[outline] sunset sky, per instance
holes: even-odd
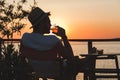
[[[83,39],[100,38],[116,38],[120,37],[120,0],[36,0],[38,6],[46,12],[50,11],[51,13],[50,19],[52,24],[56,24],[66,29],[67,34],[70,39],[72,38],[77,39]],[[33,2],[33,0],[28,0],[31,5]]]

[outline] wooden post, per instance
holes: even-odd
[[[89,72],[90,70],[89,75],[89,80],[95,80],[95,71],[94,73],[95,69],[96,61],[96,57],[88,57],[89,61]],[[92,54],[92,40],[89,40],[88,43],[88,54]]]
[[[120,80],[119,68],[118,58],[117,55],[113,57],[115,57],[115,62],[117,75],[118,76],[118,80]]]
[[[0,60],[2,57],[2,53],[1,55],[2,49],[2,45],[1,47],[2,43],[2,39],[0,37]]]
[[[91,54],[92,48],[92,40],[89,40],[88,43],[88,54]]]

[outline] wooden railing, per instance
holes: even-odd
[[[92,53],[91,50],[92,52],[93,42],[103,42],[116,41],[114,42],[119,41],[120,41],[120,39],[118,38],[114,38],[116,39],[69,39],[69,41],[84,42],[88,42],[88,52],[89,54]]]

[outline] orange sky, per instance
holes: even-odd
[[[35,0],[37,1],[37,5],[42,9],[47,12],[50,11],[52,15],[51,15],[50,19],[52,24],[56,24],[66,29],[68,37],[69,38],[81,39],[98,38],[113,38],[120,37],[120,0]],[[33,2],[33,0],[29,0],[29,3],[32,4]],[[24,29],[24,30],[29,31],[29,30]]]

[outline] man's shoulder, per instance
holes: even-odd
[[[28,35],[32,33],[25,32],[23,35],[23,37]]]
[[[53,35],[48,35],[50,36],[45,36],[49,38],[49,40],[53,40],[52,39],[56,41],[60,42],[60,40],[57,36]]]

